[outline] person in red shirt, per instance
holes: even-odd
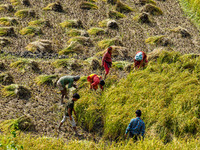
[[[94,89],[96,91],[98,89],[98,85],[100,85],[100,87],[102,90],[103,92],[103,87],[105,84],[104,80],[102,80],[102,77],[95,74],[92,74],[87,77],[87,81],[90,82],[90,89]]]
[[[134,69],[136,70],[140,68],[141,67],[143,67],[143,69],[148,62],[147,57],[147,55],[142,51],[138,51],[135,56],[134,61]]]
[[[110,69],[112,65],[112,60],[111,56],[112,52],[112,47],[108,47],[107,51],[104,55],[102,59],[102,65],[105,69],[104,81],[106,78],[107,74],[108,74]]]

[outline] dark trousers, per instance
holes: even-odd
[[[139,136],[131,133],[130,131],[129,133],[129,137],[134,139],[134,141],[137,141]]]

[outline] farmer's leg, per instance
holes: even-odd
[[[64,90],[61,90],[62,95],[61,100],[61,104],[63,104],[64,95],[65,97],[66,95],[66,88],[62,89]]]
[[[59,129],[59,131],[62,125],[66,120],[66,116],[64,114],[64,116],[61,122],[60,121]]]

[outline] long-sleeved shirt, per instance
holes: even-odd
[[[98,84],[100,83],[100,79],[102,79],[102,77],[95,74],[92,74],[88,76],[87,79],[91,84],[90,87],[91,90],[92,88],[96,90],[97,88],[98,90]],[[103,86],[100,85],[100,88],[103,89]]]
[[[102,66],[104,63],[104,61],[111,63],[112,62],[111,53],[110,53],[107,51],[104,55],[102,59]]]
[[[126,133],[130,132],[134,135],[138,135],[141,134],[144,138],[145,128],[145,124],[141,119],[140,117],[135,117],[137,118],[132,119],[129,124],[127,128],[125,133],[128,134]]]
[[[63,87],[67,86],[65,85],[68,84],[68,88],[71,88],[73,85],[74,80],[74,76],[64,76],[62,77],[57,81],[61,83]]]
[[[135,54],[137,54],[141,52],[142,52],[143,57],[142,60],[142,61],[138,61],[134,59],[135,67],[138,67],[139,69],[141,62],[143,62],[143,64],[142,64],[144,68],[144,64],[147,63],[148,63],[146,52],[145,54],[143,51],[139,51]]]

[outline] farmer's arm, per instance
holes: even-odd
[[[72,116],[71,111],[72,108],[68,108],[68,113],[70,120],[72,120]]]
[[[134,119],[132,119],[129,124],[126,130],[125,135],[125,139],[127,136],[127,135],[131,128],[134,121]]]

